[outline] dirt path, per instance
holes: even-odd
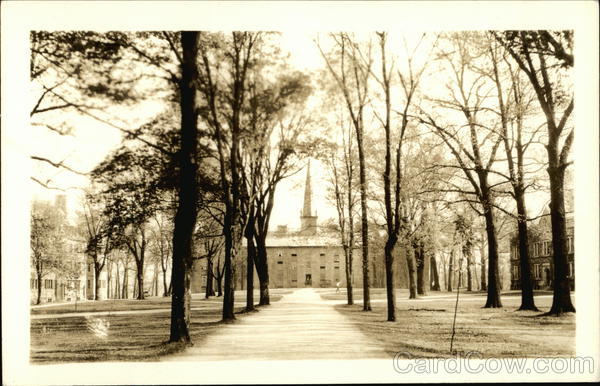
[[[366,336],[355,327],[348,318],[336,311],[332,306],[341,302],[326,302],[311,288],[297,290],[285,296],[279,301],[270,306],[264,307],[257,313],[230,325],[223,326],[218,332],[209,336],[201,346],[190,348],[182,353],[164,358],[164,360],[172,361],[233,360],[289,360],[312,359],[348,359],[389,358],[381,346]]]

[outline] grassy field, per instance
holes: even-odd
[[[516,311],[520,303],[520,296],[516,291],[502,295],[503,309],[484,309],[485,293],[461,293],[456,320],[456,326],[453,350],[464,355],[469,352],[480,352],[482,357],[546,357],[571,356],[575,354],[575,315],[571,314],[558,317],[552,316],[540,316],[543,312]],[[362,312],[362,297],[357,290],[355,305],[350,306],[343,304],[334,306],[337,311],[350,318],[363,333],[384,345],[386,351],[393,355],[398,352],[407,352],[416,357],[444,357],[450,355],[450,345],[456,293],[435,292],[415,300],[409,300],[407,290],[398,290],[396,322],[387,322],[387,310],[385,300],[385,291],[381,289],[371,290],[372,312]],[[536,296],[536,304],[541,311],[549,311],[552,299],[551,295],[542,292]],[[336,295],[335,290],[320,290],[321,297],[328,300],[346,300],[345,291]]]
[[[170,312],[96,316],[87,314],[71,317],[58,317],[60,313],[73,313],[73,305],[60,305],[62,306],[40,308],[32,310],[32,315],[51,314],[57,317],[31,320],[30,330],[31,340],[30,359],[32,363],[55,363],[93,361],[155,361],[158,357],[181,350],[181,345],[166,343],[169,336]],[[194,299],[191,307],[201,309],[192,311],[191,336],[194,344],[202,344],[203,339],[221,326],[222,298],[212,298],[208,300]],[[155,298],[142,301],[116,300],[82,303],[78,305],[78,312],[83,313],[99,311],[163,309],[170,306],[169,298]],[[245,298],[242,290],[236,293],[236,312],[240,312],[243,308]],[[271,302],[277,302],[286,291],[271,291]],[[238,313],[237,318],[251,317],[252,314]]]
[[[171,306],[171,297],[151,297],[144,300],[136,300],[132,299],[116,300],[87,301],[75,303],[51,305],[45,305],[39,308],[35,306],[31,308],[31,315],[38,315],[57,314],[79,312],[77,313],[90,312],[119,311],[140,310],[167,309]],[[205,300],[204,295],[194,294],[192,298],[191,308],[205,307],[217,304],[222,304],[222,297],[212,297]],[[271,290],[270,295],[272,301],[278,301],[285,292],[280,290]],[[236,299],[239,301],[243,299],[245,301],[246,292],[240,291],[236,291]],[[255,302],[258,302],[259,298],[258,291],[255,291]]]

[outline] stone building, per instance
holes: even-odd
[[[552,282],[554,273],[551,222],[549,210],[546,210],[543,216],[534,227],[538,231],[530,236],[530,242],[529,249],[532,271],[533,285],[535,289],[552,289]],[[568,270],[568,274],[571,290],[575,290],[574,249],[574,219],[572,211],[567,211],[566,220]],[[511,266],[511,289],[520,289],[520,268],[518,244],[512,241],[511,246],[510,262]],[[515,233],[513,236],[513,241],[519,236]],[[566,206],[568,207],[569,202],[565,202]]]
[[[269,270],[269,288],[335,287],[339,281],[341,289],[346,286],[345,262],[344,251],[341,245],[337,231],[319,225],[317,213],[313,210],[310,162],[307,171],[303,201],[300,213],[300,229],[290,230],[287,225],[280,225],[273,231],[269,232],[266,242]],[[370,279],[371,287],[382,287],[384,282],[383,249],[371,248],[370,249]],[[195,262],[192,275],[191,288],[193,293],[204,293],[207,277],[205,259]],[[395,262],[396,288],[408,288],[408,275],[405,258],[401,251],[397,251]],[[241,290],[246,288],[246,250],[244,246],[237,260],[235,272],[235,289]],[[353,251],[352,285],[360,289],[363,283],[362,274],[362,253],[359,245]],[[258,276],[255,271],[254,277],[255,289],[259,288]],[[376,227],[372,227],[372,232],[377,232]],[[215,282],[214,287],[216,292],[217,285]]]

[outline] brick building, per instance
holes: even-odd
[[[68,221],[67,217],[66,199],[65,195],[58,195],[53,205],[35,201],[32,205],[47,206],[52,213],[57,219],[57,223],[61,230],[62,234],[60,254],[47,257],[43,260],[52,266],[44,271],[43,279],[38,283],[35,268],[31,266],[30,277],[30,295],[31,303],[35,303],[37,299],[38,286],[42,286],[40,299],[41,303],[82,300],[86,298],[86,269],[85,245],[76,235],[76,230]]]
[[[537,232],[530,235],[530,242],[529,249],[532,271],[533,285],[535,289],[552,289],[552,281],[554,273],[551,222],[548,209],[545,211],[546,216],[540,218],[537,224],[534,226]],[[575,290],[574,249],[574,220],[572,211],[568,211],[566,217],[568,271],[568,275],[570,282],[571,290]],[[520,268],[518,244],[512,241],[511,246],[511,289],[520,289]],[[513,240],[519,236],[514,233]]]

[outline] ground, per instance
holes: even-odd
[[[503,308],[493,309],[481,308],[485,304],[486,294],[478,292],[471,293],[465,292],[459,295],[453,351],[465,355],[470,352],[480,353],[482,357],[544,357],[571,356],[575,355],[575,314],[568,314],[558,317],[540,315],[550,309],[552,298],[551,291],[536,292],[535,301],[541,312],[525,311],[516,311],[520,304],[520,292],[510,291],[502,295]],[[396,290],[397,304],[396,322],[386,322],[387,312],[384,289],[371,289],[372,312],[362,312],[362,288],[354,292],[355,305],[351,306],[338,302],[346,300],[345,293],[336,294],[334,290],[325,289],[318,291],[325,300],[338,301],[334,308],[353,321],[355,325],[368,336],[383,346],[385,351],[392,355],[399,352],[406,352],[415,357],[439,357],[450,356],[450,344],[456,297],[456,293],[440,292],[430,292],[428,296],[409,300],[407,290]]]
[[[75,304],[31,308],[31,362],[46,363],[91,361],[221,360],[238,359],[268,360],[291,359],[343,359],[392,358],[397,352],[406,352],[415,357],[444,357],[450,355],[450,341],[456,293],[434,292],[414,300],[409,300],[406,290],[397,290],[397,322],[386,322],[385,290],[379,289],[371,290],[373,312],[362,312],[361,289],[355,292],[355,306],[346,305],[344,289],[338,294],[335,289],[274,289],[272,293],[272,306],[260,307],[258,312],[240,313],[234,323],[221,324],[221,298],[204,299],[199,295],[193,299],[191,332],[194,346],[183,351],[177,346],[166,344],[169,330],[169,298],[153,298],[145,301],[119,300],[79,303],[75,312]],[[508,292],[502,296],[504,309],[484,309],[485,293],[460,293],[453,350],[460,353],[477,352],[486,357],[572,356],[575,348],[575,316],[541,317],[541,312],[517,311],[520,298],[518,292]],[[536,303],[543,312],[548,309],[552,299],[550,293],[538,293]],[[240,312],[246,299],[242,290],[236,293],[236,310]]]
[[[75,312],[75,304],[51,305],[32,307],[30,332],[31,336],[31,362],[36,363],[46,363],[125,360],[130,361],[154,361],[159,357],[181,349],[176,345],[165,344],[169,336],[170,312],[170,298],[151,298],[143,301],[133,300],[113,300],[79,303]],[[222,297],[215,297],[208,300],[199,295],[193,295],[191,333],[193,342],[197,345],[201,345],[205,337],[221,327]],[[236,312],[241,311],[245,304],[245,293],[239,290],[236,294]],[[288,290],[271,290],[271,301],[275,304]],[[250,315],[238,314],[240,320]]]

